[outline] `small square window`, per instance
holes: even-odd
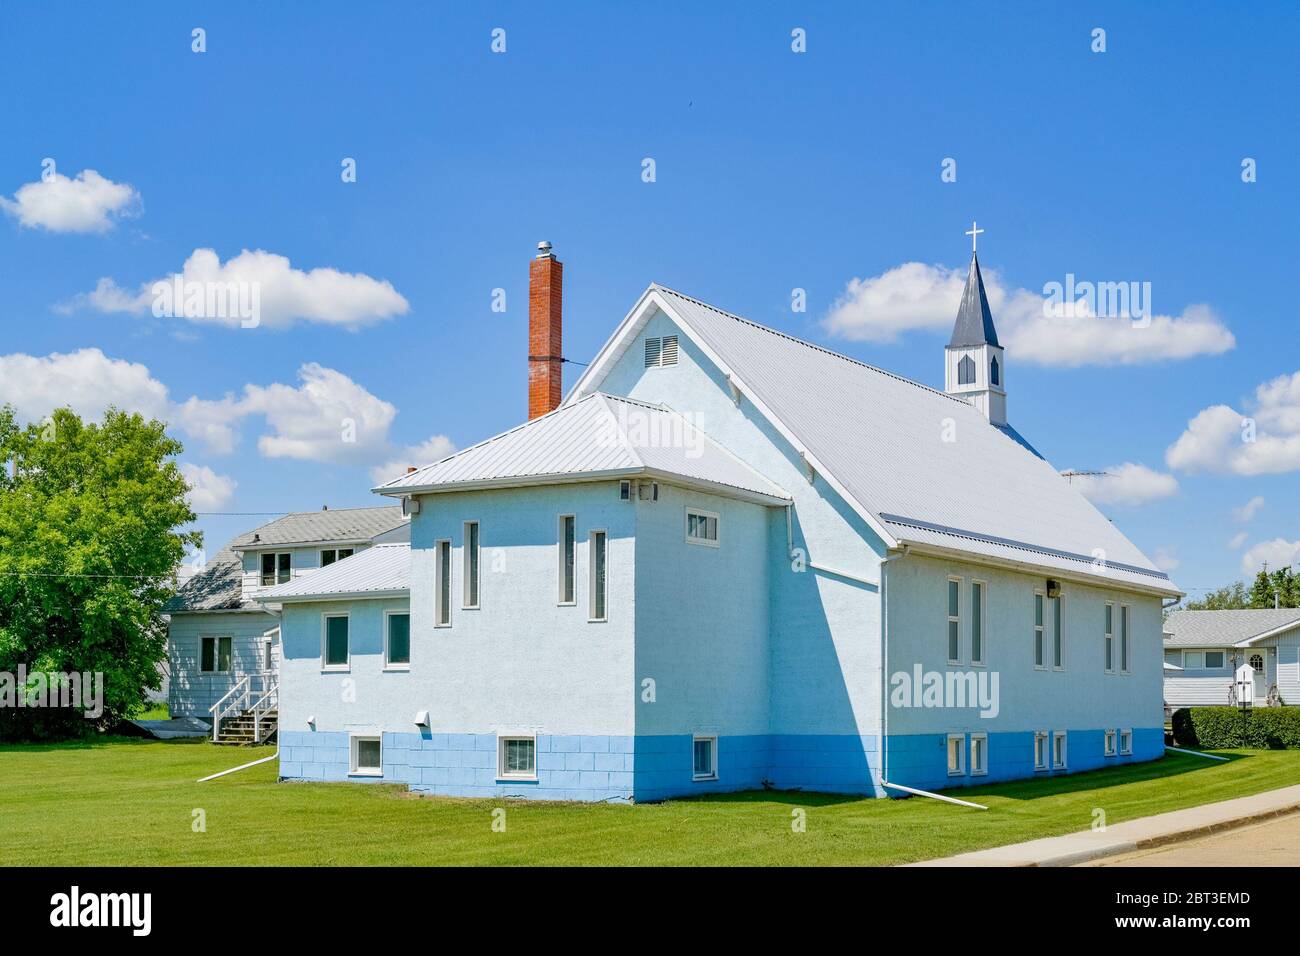
[[[350,774],[358,776],[382,776],[382,745],[380,736],[352,736],[351,744]]]
[[[1119,734],[1119,752],[1123,755],[1132,755],[1132,730],[1122,730]]]
[[[536,779],[536,739],[532,736],[499,737],[498,768],[498,778],[503,779]]]
[[[232,637],[203,637],[201,641],[201,673],[230,673],[232,669]]]
[[[1224,651],[1205,651],[1204,663],[1205,669],[1222,669],[1224,666]]]
[[[699,781],[717,779],[717,738],[713,736],[696,736],[693,740],[693,779]]]

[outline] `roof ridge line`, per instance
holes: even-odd
[[[894,379],[972,408],[971,404],[963,399],[889,371],[762,324],[737,314],[728,312],[700,299],[658,283],[652,283],[652,288],[671,293],[728,318],[738,321],[770,334]]]
[[[613,422],[616,434],[622,446],[631,456],[638,466],[643,469],[648,467],[628,438],[627,434],[619,420],[620,416],[609,406],[608,401],[612,396],[602,392],[593,392],[592,396],[601,398],[604,411]],[[634,402],[645,407],[654,407]]]

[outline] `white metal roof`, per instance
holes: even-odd
[[[1268,609],[1182,610],[1171,613],[1165,622],[1165,646],[1220,647],[1246,644],[1300,626],[1300,609]]]
[[[688,419],[668,408],[595,392],[582,399],[378,487],[376,491],[393,495],[442,492],[479,487],[497,487],[636,475],[659,477],[712,491],[781,505],[790,499],[787,493],[698,430]]]
[[[285,583],[261,591],[253,597],[259,602],[276,604],[314,600],[396,596],[404,596],[409,590],[410,564],[410,545],[406,543],[376,545]]]
[[[774,422],[880,534],[887,546],[914,543],[1055,569],[1079,569],[1091,576],[1170,594],[1179,593],[1166,576],[1055,469],[965,401],[749,321],[662,286],[651,285],[566,400],[575,403],[596,389],[657,307],[671,317],[755,405]]]

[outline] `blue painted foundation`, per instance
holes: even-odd
[[[497,736],[490,734],[382,733],[383,776],[349,776],[349,735],[345,732],[280,732],[281,779],[394,783],[405,784],[413,791],[443,796],[581,801],[648,802],[703,793],[770,788],[877,796],[898,795],[879,786],[882,764],[879,737],[844,735],[758,735],[718,737],[717,780],[693,780],[692,735],[586,736],[537,735],[537,780],[500,780],[497,776]],[[1163,728],[1134,728],[1132,755],[1104,755],[1104,730],[1068,730],[1066,770],[1034,770],[1032,732],[989,733],[988,774],[951,776],[947,772],[946,734],[891,736],[888,740],[890,781],[921,789],[940,790],[1042,776],[1051,776],[1158,758],[1164,753]]]

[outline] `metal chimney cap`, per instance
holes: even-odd
[[[538,243],[538,251],[537,258],[553,258],[552,245],[549,241],[544,240]]]

